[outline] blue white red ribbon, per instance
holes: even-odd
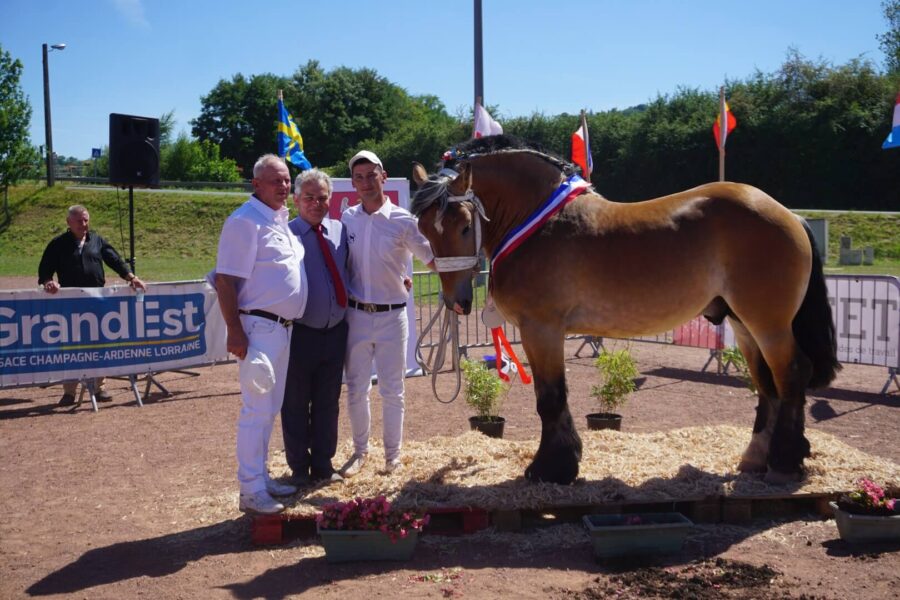
[[[576,174],[574,174],[563,182],[543,204],[535,211],[520,225],[511,231],[507,235],[501,242],[494,254],[491,261],[492,269],[496,269],[499,262],[510,254],[553,216],[557,213],[566,205],[588,189],[592,185]]]

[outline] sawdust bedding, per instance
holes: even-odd
[[[379,471],[383,462],[380,448],[374,443],[370,458],[360,473],[342,483],[303,490],[286,502],[289,515],[313,515],[323,504],[358,497],[385,496],[398,507],[424,510],[437,507],[499,509],[534,509],[555,506],[699,499],[722,496],[742,497],[832,493],[850,490],[858,477],[865,476],[892,487],[900,485],[900,465],[856,450],[827,433],[806,429],[812,450],[803,480],[794,484],[773,486],[765,483],[758,475],[737,473],[736,466],[751,437],[749,428],[719,426],[686,428],[646,434],[608,431],[582,431],[583,451],[579,481],[570,486],[525,481],[523,473],[537,449],[538,441],[509,441],[489,438],[473,431],[456,437],[440,437],[404,444],[401,469],[389,475]],[[275,453],[269,465],[274,476],[290,474],[282,453]],[[340,447],[334,463],[340,465],[353,451],[349,441]]]

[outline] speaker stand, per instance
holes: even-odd
[[[130,184],[128,188],[129,192],[129,229],[130,257],[128,261],[131,267],[132,272],[136,275],[135,256],[134,214],[134,200],[133,185]],[[152,383],[162,392],[164,396],[170,396],[170,392],[155,378],[155,372],[148,372],[145,374],[146,382],[146,388],[143,396],[148,398]],[[139,406],[143,406],[140,393],[137,388],[137,375],[130,375],[129,380],[131,385],[132,391]]]

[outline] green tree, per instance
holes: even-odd
[[[290,88],[285,90],[285,102],[294,117],[303,136],[306,155],[314,165],[340,168],[339,164],[348,156],[348,150],[358,148],[363,141],[380,141],[404,122],[417,117],[427,118],[426,111],[421,111],[407,92],[370,69],[352,69],[342,66],[326,73],[317,61],[311,60],[293,74]]]
[[[197,141],[189,139],[183,132],[177,139],[162,150],[161,165],[161,175],[163,179],[177,181],[237,182],[241,179],[240,173],[234,160],[229,158],[221,158],[219,147],[210,140]]]
[[[161,115],[159,119],[160,139],[160,148],[164,147],[170,144],[172,140],[172,136],[176,122],[174,109],[173,109]]]
[[[888,73],[896,74],[900,74],[900,0],[884,0],[881,4],[884,16],[888,24],[888,29],[885,33],[876,35],[876,37],[879,41],[879,45],[885,55],[885,65]]]
[[[20,79],[23,67],[21,62],[0,46],[0,186],[5,194],[8,187],[16,183],[25,176],[34,173],[39,156],[29,140],[28,131],[32,110],[28,99],[24,94],[20,85]]]
[[[201,114],[191,122],[193,136],[202,141],[209,140],[220,147],[221,155],[235,160],[245,178],[252,178],[252,166],[260,155],[277,151],[275,127],[277,117],[277,90],[288,87],[288,79],[270,74],[254,75],[249,78],[237,73],[231,81],[221,80],[209,94],[201,98]]]

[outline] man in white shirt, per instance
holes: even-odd
[[[385,472],[390,473],[399,468],[405,407],[404,400],[404,378],[406,366],[408,331],[406,308],[409,292],[404,283],[411,254],[433,269],[433,253],[427,239],[419,232],[416,219],[406,210],[393,204],[384,194],[383,188],[387,175],[380,160],[373,152],[363,150],[349,160],[352,183],[361,203],[346,210],[341,219],[347,229],[349,253],[348,308],[346,317],[349,325],[345,368],[348,394],[348,411],[353,435],[354,453],[340,472],[347,478],[357,474],[368,458],[371,417],[369,396],[373,361],[382,402]]]
[[[303,316],[308,292],[303,264],[304,248],[288,228],[289,213],[286,202],[291,190],[291,177],[283,158],[270,154],[260,157],[253,169],[254,194],[225,221],[219,241],[215,280],[220,306],[227,328],[227,349],[239,359],[242,406],[238,422],[237,441],[238,479],[240,487],[240,511],[267,514],[281,512],[285,507],[271,496],[293,495],[297,488],[271,480],[267,468],[268,447],[275,417],[279,413],[283,399],[293,320]]]

